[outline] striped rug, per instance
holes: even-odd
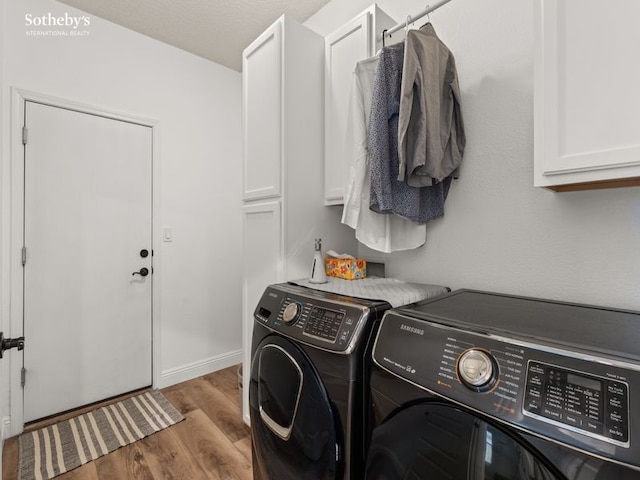
[[[19,438],[19,465],[18,480],[46,480],[66,472],[106,454],[161,430],[180,421],[184,418],[159,391],[154,390],[99,408],[90,412],[29,433],[22,434]]]

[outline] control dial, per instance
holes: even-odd
[[[497,366],[496,362],[491,355],[482,350],[472,348],[463,352],[458,361],[458,374],[463,383],[468,387],[476,391],[482,392],[489,390],[495,383],[497,376]]]
[[[283,313],[283,320],[285,324],[289,325],[295,323],[299,317],[300,313],[302,309],[302,304],[295,302],[293,302],[288,304]]]

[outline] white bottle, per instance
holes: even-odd
[[[325,271],[324,259],[321,250],[321,239],[315,239],[315,249],[310,278],[309,277],[309,282],[319,284],[323,283],[327,283],[327,279]]]

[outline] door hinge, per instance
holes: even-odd
[[[24,387],[26,382],[26,368],[22,367],[21,370],[21,386]]]
[[[22,133],[22,141],[23,145],[25,145],[27,144],[28,136],[28,130],[26,126],[23,126]]]
[[[25,266],[27,257],[27,253],[26,246],[23,246],[22,248],[21,255],[22,265]]]

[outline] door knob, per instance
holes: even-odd
[[[5,338],[2,331],[0,334],[0,358],[3,358],[3,354],[5,350],[11,349],[13,348],[17,348],[17,350],[24,350],[25,337],[11,338]]]
[[[143,277],[146,277],[149,273],[149,269],[145,267],[144,267],[139,270],[141,271],[133,272],[132,275],[139,275]]]

